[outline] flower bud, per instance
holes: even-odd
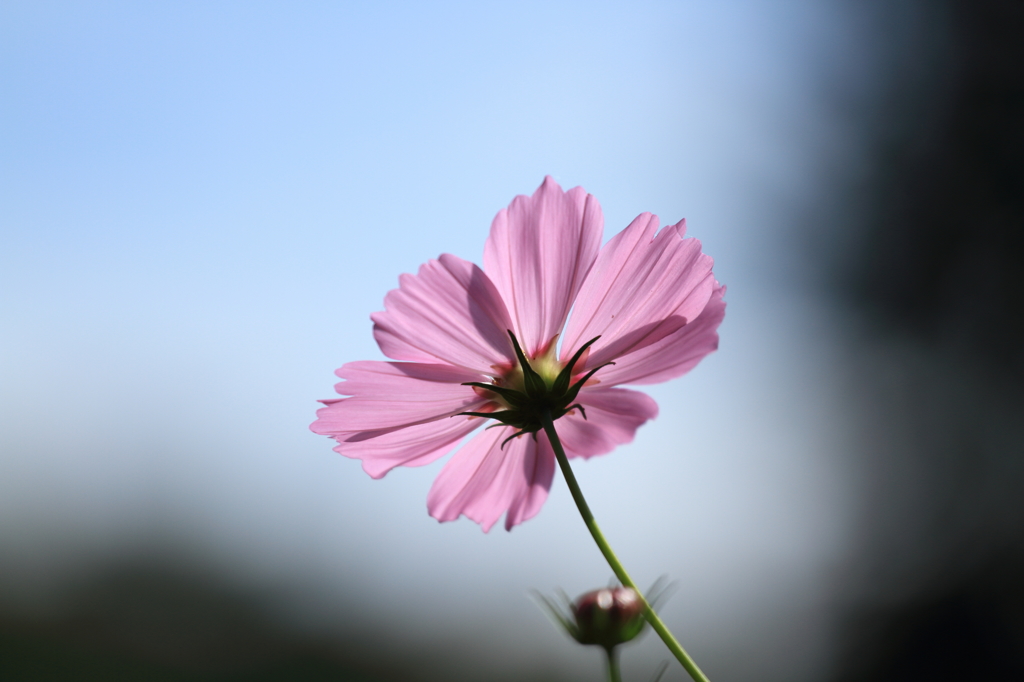
[[[574,603],[570,605],[576,624],[575,638],[581,643],[599,645],[609,650],[622,643],[632,640],[641,632],[645,624],[643,603],[636,591],[627,587],[611,587],[592,591],[579,596]]]

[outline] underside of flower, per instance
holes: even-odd
[[[373,334],[387,361],[351,361],[338,370],[340,398],[325,401],[311,430],[336,439],[336,452],[361,461],[366,474],[379,479],[398,466],[422,466],[452,453],[426,496],[429,513],[441,522],[467,516],[487,531],[504,515],[506,530],[536,515],[544,504],[558,466],[549,428],[557,425],[557,435],[568,459],[594,457],[633,440],[638,428],[658,414],[657,404],[646,394],[623,386],[659,383],[686,373],[719,345],[717,329],[725,313],[724,288],[714,280],[712,259],[701,251],[700,241],[686,237],[684,221],[659,230],[658,217],[643,212],[602,247],[603,219],[599,202],[580,187],[564,192],[549,176],[532,196],[520,196],[496,215],[484,247],[483,268],[448,253],[399,278],[399,287],[385,295],[384,310],[373,314]]]
[[[502,442],[502,448],[511,439],[527,433],[534,435],[543,428],[545,418],[553,422],[576,408],[586,418],[585,410],[581,404],[574,402],[581,388],[601,368],[614,363],[608,362],[593,368],[573,383],[575,365],[599,336],[583,344],[560,370],[554,356],[554,343],[550,344],[547,351],[535,357],[533,365],[527,359],[515,334],[508,330],[519,363],[501,383],[466,382],[462,385],[471,386],[495,394],[495,401],[507,409],[490,412],[463,412],[458,414],[494,419],[501,424],[510,426],[518,430]]]

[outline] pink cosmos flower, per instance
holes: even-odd
[[[326,400],[311,430],[335,438],[339,454],[360,459],[367,474],[378,479],[397,466],[423,466],[449,453],[467,435],[486,423],[494,426],[475,435],[443,467],[428,495],[428,512],[441,522],[465,515],[488,531],[504,513],[506,530],[536,515],[546,499],[554,476],[555,456],[526,395],[542,395],[568,457],[589,458],[631,441],[638,426],[657,415],[657,404],[645,394],[616,386],[655,383],[683,375],[718,346],[717,329],[725,314],[724,289],[712,275],[713,262],[696,239],[684,238],[685,220],[658,231],[658,217],[644,212],[602,248],[603,217],[598,201],[579,187],[566,192],[549,176],[531,197],[519,196],[494,219],[484,252],[484,269],[448,253],[423,265],[416,275],[402,274],[398,287],[385,296],[385,311],[373,315],[374,336],[383,353],[397,362],[365,361],[347,363],[337,371],[340,399]]]

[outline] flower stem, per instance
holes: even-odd
[[[610,682],[622,682],[621,673],[619,666],[616,648],[612,647],[607,649],[606,649],[608,664]]]
[[[639,596],[645,608],[645,617],[668,648],[686,670],[695,682],[709,682],[709,680],[675,638],[660,618],[626,571],[606,540],[598,526],[573,473],[555,428],[549,412],[545,411],[541,418],[542,424],[554,451],[557,461],[584,522],[596,543],[618,579],[624,586],[632,588]]]

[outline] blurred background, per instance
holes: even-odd
[[[308,429],[319,399],[333,396],[334,369],[351,360],[380,359],[368,322],[400,275],[445,251],[479,263],[492,215],[551,173],[565,188],[584,185],[603,204],[607,239],[643,210],[688,223],[729,289],[720,350],[683,379],[650,388],[662,411],[630,445],[575,467],[597,517],[625,564],[642,585],[666,575],[677,582],[664,619],[714,681],[1024,679],[1024,183],[1024,4],[1017,0],[927,2],[345,3],[2,3],[0,20],[0,677],[6,680],[601,680],[602,658],[559,633],[531,599],[529,591],[583,593],[611,578],[558,477],[541,515],[508,533],[466,521],[438,525],[424,510],[427,491],[442,462],[372,480]],[[626,680],[649,680],[668,654],[651,634],[622,653]],[[663,680],[688,679],[673,663]]]

